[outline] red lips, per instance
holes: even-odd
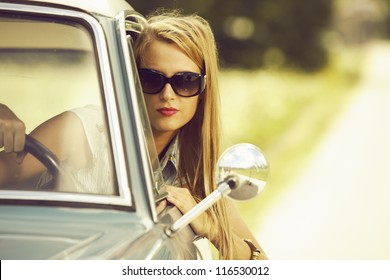
[[[179,111],[175,108],[170,108],[172,107],[168,108],[164,107],[164,108],[157,109],[158,112],[164,116],[171,116],[177,113]]]

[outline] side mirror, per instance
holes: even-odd
[[[262,151],[257,147],[251,144],[237,144],[227,149],[221,156],[217,164],[217,182],[218,188],[209,195],[188,212],[170,226],[165,231],[168,236],[172,236],[176,232],[188,225],[197,217],[206,210],[223,197],[228,196],[235,200],[245,201],[255,197],[264,189],[269,171],[269,164]]]
[[[231,147],[222,154],[217,164],[217,175],[218,185],[230,178],[236,178],[237,184],[228,195],[232,199],[241,201],[245,201],[253,198],[259,194],[265,187],[269,172],[269,164],[262,151],[254,145],[250,144],[238,144]]]

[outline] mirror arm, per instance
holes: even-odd
[[[170,226],[165,229],[165,233],[170,237],[175,233],[179,231],[183,228],[188,225],[196,218],[220,199],[228,195],[231,191],[233,189],[237,186],[237,178],[234,176],[230,176],[223,181],[218,184],[218,188],[209,195],[195,206],[191,210],[185,214]]]

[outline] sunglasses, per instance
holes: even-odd
[[[157,71],[149,69],[139,69],[138,71],[142,87],[143,92],[147,94],[156,94],[162,91],[162,90],[167,83],[169,83],[176,94],[183,97],[192,97],[198,95],[204,91],[206,83],[206,75],[190,72],[180,72],[175,74],[169,78]]]

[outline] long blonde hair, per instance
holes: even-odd
[[[205,91],[201,94],[195,115],[192,120],[180,129],[179,145],[180,149],[179,175],[185,179],[191,193],[198,202],[204,198],[215,189],[215,168],[219,154],[219,106],[218,63],[217,50],[213,33],[207,21],[198,15],[183,15],[178,11],[158,11],[148,18],[148,25],[137,38],[135,45],[135,55],[138,65],[142,65],[143,54],[149,43],[155,40],[176,44],[203,72],[207,78]],[[213,222],[212,225],[218,226],[218,236],[217,236],[220,258],[231,259],[233,255],[233,237],[227,213],[227,207],[224,201],[220,201],[207,212]]]

